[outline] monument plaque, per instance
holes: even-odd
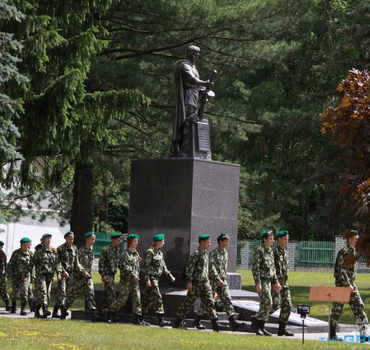
[[[210,142],[209,127],[208,120],[204,120],[200,122],[197,122],[198,140],[198,150],[201,151],[206,152],[210,152],[211,150]]]

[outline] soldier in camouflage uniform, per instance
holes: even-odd
[[[273,250],[275,263],[276,275],[281,286],[281,291],[274,290],[272,295],[273,299],[273,305],[270,311],[270,315],[279,309],[279,298],[280,300],[280,307],[281,307],[279,319],[279,323],[278,336],[294,336],[294,334],[286,329],[286,327],[290,314],[292,305],[291,304],[291,298],[290,291],[288,283],[289,267],[289,261],[287,252],[285,248],[289,241],[289,232],[285,230],[279,232],[276,236],[278,240],[278,246]]]
[[[214,271],[210,273],[210,282],[213,294],[217,293],[224,307],[232,330],[235,331],[243,324],[234,320],[235,311],[231,299],[227,282],[227,276],[228,254],[226,250],[229,244],[230,238],[225,231],[217,237],[218,245],[209,255],[209,268]],[[195,317],[195,325],[197,329],[206,329],[200,322],[200,319],[204,312],[205,308],[203,304],[201,304]]]
[[[214,270],[209,271],[209,259],[206,250],[210,247],[211,243],[210,235],[199,235],[199,246],[190,257],[185,270],[185,276],[187,284],[186,288],[188,290],[187,295],[180,307],[177,313],[173,328],[177,328],[181,327],[184,319],[197,298],[199,297],[205,306],[208,315],[212,323],[213,329],[215,332],[229,328],[219,324],[215,308],[214,298],[209,280],[209,273]]]
[[[61,270],[56,249],[51,246],[52,235],[47,233],[42,236],[41,241],[41,245],[36,247],[35,252],[30,263],[28,272],[31,273],[34,267],[36,274],[35,281],[35,293],[37,297],[35,312],[35,318],[45,318],[50,315],[50,311],[48,310],[48,306],[50,299],[51,282],[55,280],[55,274],[61,271]],[[42,317],[40,314],[40,307],[42,307],[43,312]]]
[[[139,263],[141,259],[137,250],[137,246],[139,241],[139,236],[135,234],[130,234],[127,238],[127,249],[122,253],[119,265],[120,271],[120,292],[119,296],[115,302],[113,302],[109,309],[109,322],[118,322],[116,312],[124,306],[131,295],[132,302],[132,311],[134,315],[134,325],[144,325],[141,320],[142,311],[141,310],[141,303],[139,282],[140,280],[139,276],[140,270]]]
[[[114,284],[115,275],[117,271],[120,260],[121,254],[120,247],[122,236],[120,233],[114,233],[111,237],[111,244],[103,248],[99,260],[99,264],[98,271],[102,278],[102,282],[104,283],[105,290],[99,308],[100,315],[102,316],[102,310],[111,306],[116,299]]]
[[[9,296],[7,292],[6,285],[6,271],[7,259],[6,255],[3,250],[4,242],[0,241],[0,294],[5,304],[6,311],[10,311]]]
[[[91,321],[93,322],[103,320],[95,312],[96,308],[94,288],[94,284],[92,278],[92,270],[94,259],[94,253],[92,248],[95,243],[96,237],[93,231],[84,234],[85,241],[85,245],[78,250],[78,260],[83,269],[83,273],[78,269],[73,271],[73,282],[67,289],[65,305],[61,307],[61,319],[65,319],[67,315],[67,311],[73,304],[75,299],[80,291],[83,290],[85,294],[85,303],[89,312]]]
[[[153,237],[153,243],[151,248],[146,251],[144,259],[144,277],[147,288],[143,298],[142,307],[143,316],[147,313],[150,307],[152,306],[158,317],[158,322],[160,327],[171,326],[170,322],[163,319],[164,311],[162,297],[159,288],[159,279],[162,274],[170,278],[171,282],[175,282],[175,279],[166,266],[161,249],[165,243],[164,238],[164,234],[158,234]]]
[[[32,241],[26,237],[20,240],[21,247],[13,252],[10,260],[8,266],[8,276],[10,277],[12,284],[12,308],[11,313],[15,313],[17,300],[19,297],[21,300],[21,310],[20,315],[27,315],[25,308],[28,301],[28,297],[31,275],[29,271],[29,267],[31,260],[31,255],[29,251],[29,243]]]
[[[367,318],[365,306],[362,300],[357,287],[354,282],[357,274],[357,261],[352,266],[348,267],[346,265],[347,257],[356,254],[355,247],[359,236],[357,230],[351,230],[351,236],[347,239],[347,243],[344,248],[339,251],[335,262],[334,273],[336,287],[351,287],[351,294],[349,304],[351,308],[357,324],[359,327],[359,334],[364,337],[363,341],[366,341],[367,335],[368,318]],[[337,338],[336,329],[342,313],[344,304],[340,302],[333,302],[333,305],[330,317],[330,340]]]
[[[260,335],[273,336],[263,327],[268,320],[270,311],[273,305],[272,294],[271,290],[279,291],[281,287],[278,281],[276,274],[273,251],[272,251],[271,246],[274,241],[274,235],[271,229],[265,231],[261,234],[262,246],[256,248],[254,255],[254,259],[252,267],[252,273],[256,286],[256,290],[260,298],[260,304],[259,311],[252,318],[252,328],[256,333],[256,335]],[[280,302],[274,301],[278,304]]]
[[[58,294],[57,298],[52,315],[53,318],[60,318],[61,315],[58,314],[58,310],[64,306],[66,300],[67,294],[67,287],[70,281],[70,277],[73,272],[83,275],[90,276],[81,265],[78,258],[78,248],[73,244],[74,240],[74,233],[71,231],[69,231],[64,235],[65,243],[59,246],[57,250],[61,270],[58,274]]]

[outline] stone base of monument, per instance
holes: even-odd
[[[251,316],[255,315],[259,308],[259,297],[257,293],[246,291],[239,289],[231,289],[230,292],[236,315],[234,317],[245,324],[238,329],[238,332],[247,332],[254,333],[251,327]],[[174,321],[177,312],[187,293],[185,289],[161,288],[165,312],[165,319],[172,322]],[[305,327],[305,333],[324,333],[328,331],[328,322],[319,320],[309,316],[307,316],[304,323]],[[288,330],[299,335],[302,331],[302,320],[299,314],[291,312],[288,323]],[[133,323],[133,318],[130,297],[126,304],[117,314],[119,318],[119,322],[128,323]],[[270,333],[277,334],[280,309],[270,316],[269,320],[265,327]],[[199,298],[189,312],[185,321],[187,327],[194,328],[194,311],[199,307],[200,301]],[[72,310],[71,315],[71,319],[76,319],[89,320],[88,311],[80,310]],[[352,332],[357,330],[356,325],[350,325],[340,324],[337,329],[337,332]],[[158,320],[154,312],[152,310],[143,318],[152,325],[158,325]],[[228,325],[227,315],[223,312],[218,310],[219,321],[224,325]],[[102,288],[95,290],[97,304],[98,306],[104,291]],[[205,314],[201,321],[208,329],[212,329],[210,321]],[[145,288],[142,288],[141,293],[145,293]],[[118,286],[116,292],[118,297]]]

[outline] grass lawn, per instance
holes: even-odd
[[[289,339],[281,337],[258,337],[252,334],[245,335],[241,334],[192,331],[176,330],[168,328],[142,327],[124,324],[109,324],[72,321],[29,319],[16,319],[0,317],[0,350],[13,349],[150,349],[168,350],[187,349],[243,349],[247,348],[258,349],[293,349],[302,348],[301,339]],[[298,303],[308,303],[308,296],[310,286],[332,286],[334,281],[332,273],[326,273],[290,272],[290,281],[293,303],[295,307]],[[323,344],[319,341],[306,340],[303,348],[327,349],[328,347],[346,349],[362,348],[369,345],[351,344]],[[357,285],[366,304],[370,303],[369,274],[358,274]],[[311,306],[311,316],[327,320],[327,303],[315,302],[309,302]],[[242,275],[243,289],[254,291],[254,285],[250,270],[238,270]],[[341,321],[345,323],[355,323],[350,309],[346,304]],[[82,294],[73,305],[73,309],[83,309],[85,304]],[[56,282],[53,282],[51,306],[53,307],[56,296]],[[94,282],[96,287],[102,287],[99,275],[94,273]],[[8,292],[12,291],[9,285]]]
[[[291,292],[293,306],[296,307],[297,304],[309,304],[311,308],[310,316],[327,321],[328,319],[328,303],[324,302],[308,301],[310,286],[335,286],[333,273],[301,272],[290,271],[289,276],[289,284]],[[355,283],[359,289],[360,294],[368,311],[370,308],[370,274],[362,273],[357,275]],[[242,275],[242,289],[250,291],[255,291],[254,281],[253,280],[251,270],[238,270],[237,272]],[[340,323],[355,324],[355,321],[351,310],[348,304],[345,303]]]
[[[61,350],[104,349],[176,350],[187,349],[191,350],[198,349],[222,350],[229,349],[295,349],[302,348],[302,343],[300,339],[289,339],[281,337],[259,337],[250,334],[218,333],[210,331],[201,331],[166,329],[151,327],[142,327],[124,324],[112,324],[94,323],[79,321],[72,321],[29,319],[15,319],[0,317],[0,342],[2,350],[12,349],[57,349]],[[327,349],[329,346],[318,341],[306,340],[303,348]],[[361,348],[368,345],[352,344],[332,344],[332,348],[348,349]]]

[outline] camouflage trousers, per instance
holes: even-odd
[[[67,296],[67,289],[70,283],[71,279],[62,277],[61,280],[58,280],[58,292],[57,299],[55,305],[55,307],[59,307],[65,304],[65,303]]]
[[[355,319],[357,323],[360,327],[368,324],[368,319],[366,313],[366,309],[358,290],[356,286],[354,286],[354,291],[350,297],[349,304],[352,310]],[[343,309],[344,303],[338,302],[333,302],[333,306],[331,311],[330,322],[330,327],[335,327],[338,325]]]
[[[212,282],[211,285],[213,295],[217,294],[223,306],[223,310],[226,312],[228,317],[233,316],[235,313],[228,287],[227,285],[223,286],[219,286],[217,282],[216,280],[216,282]],[[197,313],[200,317],[205,311],[205,307],[203,303],[202,302],[198,309]]]
[[[5,275],[0,275],[0,294],[4,302],[7,301],[9,301],[9,296],[7,292],[6,285],[6,280]]]
[[[199,296],[206,309],[209,319],[216,319],[217,317],[215,308],[214,299],[210,283],[209,281],[200,281],[193,284],[192,287],[192,291],[188,291],[185,299],[178,310],[177,315],[180,319],[184,319],[190,310],[191,307]]]
[[[272,294],[272,289],[271,282],[269,281],[262,281],[261,283],[262,287],[262,291],[259,295],[260,299],[260,304],[259,311],[255,314],[256,319],[260,320],[264,322],[267,322],[269,317],[270,311],[272,307],[273,303]],[[274,296],[274,301],[277,305],[281,304],[279,302],[279,295],[275,295],[277,296]]]
[[[281,309],[280,311],[279,322],[287,324],[290,315],[292,304],[291,305],[291,300],[290,289],[288,288],[283,288],[279,291],[272,291],[273,304],[271,309],[269,313],[270,315],[279,309],[279,303]]]
[[[164,314],[163,302],[161,293],[160,292],[158,283],[158,279],[153,277],[150,277],[151,287],[147,287],[147,288],[144,294],[142,304],[142,310],[143,314],[147,313],[150,307],[152,307],[154,311],[158,314]]]
[[[111,306],[116,299],[116,296],[114,286],[114,281],[115,275],[106,275],[107,279],[107,283],[104,283],[104,288],[105,288],[103,296],[100,304],[99,309],[102,310]]]
[[[30,281],[28,291],[28,300],[34,299],[34,297],[32,288],[32,284]]]
[[[131,296],[132,302],[132,310],[133,314],[142,315],[141,308],[141,304],[140,291],[139,282],[134,280],[133,277],[129,279],[120,279],[120,292],[119,296],[116,301],[111,304],[110,308],[112,312],[116,312],[123,307],[126,303],[129,297]]]
[[[94,286],[92,278],[88,278],[80,279],[75,278],[72,284],[70,284],[67,290],[67,297],[65,303],[65,308],[70,308],[73,304],[76,298],[81,291],[84,291],[85,295],[85,302],[88,310],[95,310],[96,308],[95,295],[94,290]]]
[[[26,304],[28,301],[28,295],[30,284],[30,277],[26,277],[23,281],[20,275],[15,277],[12,277],[11,281],[12,285],[12,293],[11,298],[13,302],[16,302],[18,298],[19,299],[20,299],[22,304]]]
[[[35,293],[37,297],[37,304],[41,306],[45,304],[47,305],[49,304],[50,296],[51,285],[54,275],[52,274],[40,274],[42,275],[37,275],[35,279]]]

